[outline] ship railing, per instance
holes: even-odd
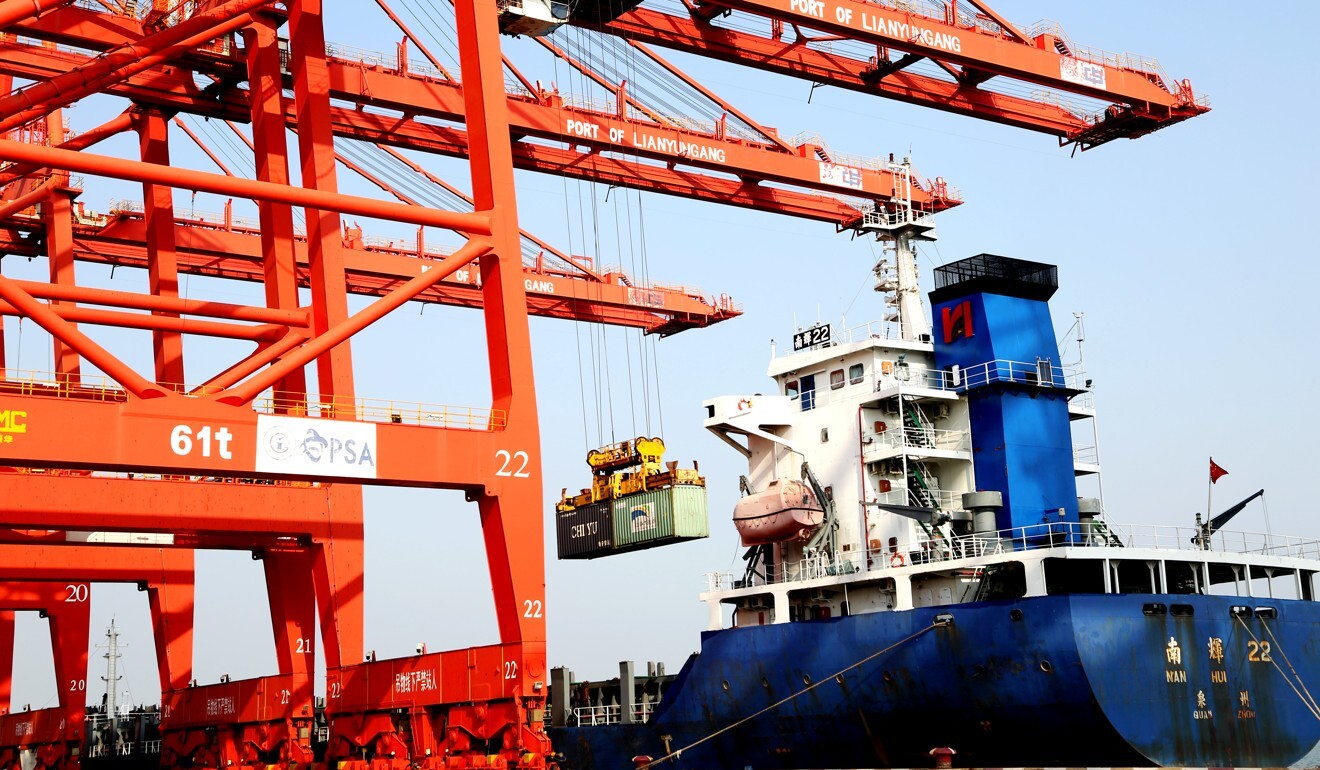
[[[889,491],[875,495],[873,503],[882,504],[908,506],[915,505],[932,506],[944,511],[962,510],[961,492],[935,488],[922,490],[920,494],[925,500],[914,499],[907,488],[902,486],[893,486]]]
[[[1095,409],[1094,393],[1087,389],[1085,392],[1079,393],[1070,400],[1070,405],[1084,409]]]
[[[860,342],[870,339],[892,340],[896,341],[906,339],[904,332],[904,324],[899,321],[874,321],[845,329],[842,334],[842,342],[847,343]]]
[[[732,572],[708,572],[703,575],[706,586],[706,591],[711,592],[731,590],[736,587],[743,587],[741,586],[736,586]]]
[[[800,560],[787,562],[780,567],[768,569],[763,573],[757,573],[749,579],[745,577],[735,578],[732,572],[713,572],[705,573],[706,591],[711,592],[725,591],[767,585],[798,582],[842,575],[848,575],[860,571],[861,567],[850,554],[847,558],[841,556],[831,559],[824,552],[806,556]]]
[[[882,362],[879,374],[876,378],[875,390],[880,391],[895,388],[912,387],[939,390],[955,390],[956,384],[950,373],[944,370],[910,365],[904,362],[899,362],[886,366],[886,362]]]
[[[1000,383],[1010,383],[1030,385],[1045,388],[1085,389],[1085,373],[1079,366],[1071,365],[1062,366],[1045,359],[1034,362],[1026,362],[997,359],[959,370],[951,370],[948,374],[953,381],[954,388],[960,392],[973,388]]]
[[[1320,539],[1266,533],[1223,530],[1214,532],[1204,549],[1197,527],[1150,524],[1120,525],[1086,522],[1059,522],[981,533],[932,538],[924,535],[907,546],[906,555],[914,561],[927,561],[985,555],[999,552],[1110,545],[1136,549],[1195,551],[1209,553],[1280,556],[1320,560]]]
[[[569,717],[569,726],[599,726],[621,723],[622,708],[619,704],[581,707],[574,707]],[[635,704],[633,708],[633,723],[644,723],[648,721],[656,704],[647,701]]]
[[[159,754],[161,751],[161,740],[148,740],[142,742],[142,754]]]
[[[970,449],[970,432],[965,430],[947,430],[928,427],[894,426],[881,431],[864,432],[862,440],[864,446],[875,445],[893,448],[926,449],[935,449],[957,451],[964,451]]]
[[[1093,445],[1088,446],[1084,445],[1074,444],[1073,449],[1074,463],[1085,465],[1099,465],[1098,451],[1098,447]]]

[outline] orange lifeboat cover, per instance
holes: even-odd
[[[744,546],[760,545],[807,537],[824,519],[824,510],[806,483],[794,480],[775,480],[766,490],[741,498],[734,508],[733,519]]]

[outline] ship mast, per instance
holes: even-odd
[[[120,656],[118,639],[119,635],[113,617],[110,626],[106,633],[107,640],[106,644],[107,652],[103,657],[107,660],[107,674],[103,679],[106,683],[106,706],[110,732],[111,752],[117,753],[119,745],[119,736],[117,727],[118,701],[118,683],[122,676],[118,672],[118,663]]]
[[[897,162],[891,158],[888,167],[894,183],[893,196],[886,207],[867,212],[861,230],[875,232],[878,241],[885,243],[886,257],[881,259],[873,269],[876,275],[875,290],[884,294],[887,311],[884,321],[897,324],[901,339],[911,341],[929,341],[931,326],[922,303],[915,244],[919,240],[935,241],[934,222],[930,213],[914,208],[912,201],[912,169],[909,157]],[[888,257],[891,253],[894,261],[891,266]]]

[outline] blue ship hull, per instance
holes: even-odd
[[[1292,670],[1309,686],[1320,682],[1320,602],[1191,595],[1076,595],[958,605],[707,632],[700,653],[689,659],[647,724],[553,728],[553,744],[573,770],[620,770],[639,754],[658,758],[683,748],[668,766],[685,769],[918,767],[931,765],[930,749],[944,745],[956,749],[955,764],[967,766],[1121,766],[1278,767],[1294,763],[1320,742],[1320,722],[1303,701],[1304,688],[1286,678]],[[953,624],[929,630],[858,667],[856,663],[928,627],[937,614],[952,614]],[[1277,619],[1234,618],[1229,611],[1235,605],[1276,607]],[[786,703],[711,737],[717,731],[798,692]],[[1165,604],[1170,614],[1146,614],[1147,604]],[[1222,658],[1213,658],[1212,639],[1222,640]]]

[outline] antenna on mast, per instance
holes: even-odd
[[[931,328],[922,305],[915,242],[923,240],[935,240],[934,225],[931,213],[915,208],[912,202],[913,174],[909,156],[897,161],[890,155],[888,169],[894,181],[894,190],[889,202],[866,212],[857,230],[874,233],[877,239],[886,244],[885,250],[893,255],[893,264],[883,257],[873,269],[876,275],[875,290],[884,294],[887,310],[884,321],[898,325],[899,336],[904,340],[929,341]]]
[[[117,753],[119,748],[118,719],[118,682],[122,679],[122,675],[118,673],[118,663],[121,656],[120,651],[119,634],[113,617],[106,633],[106,643],[97,647],[104,647],[107,651],[103,656],[107,662],[107,674],[102,678],[106,685],[106,708],[110,731],[110,749],[112,753]]]

